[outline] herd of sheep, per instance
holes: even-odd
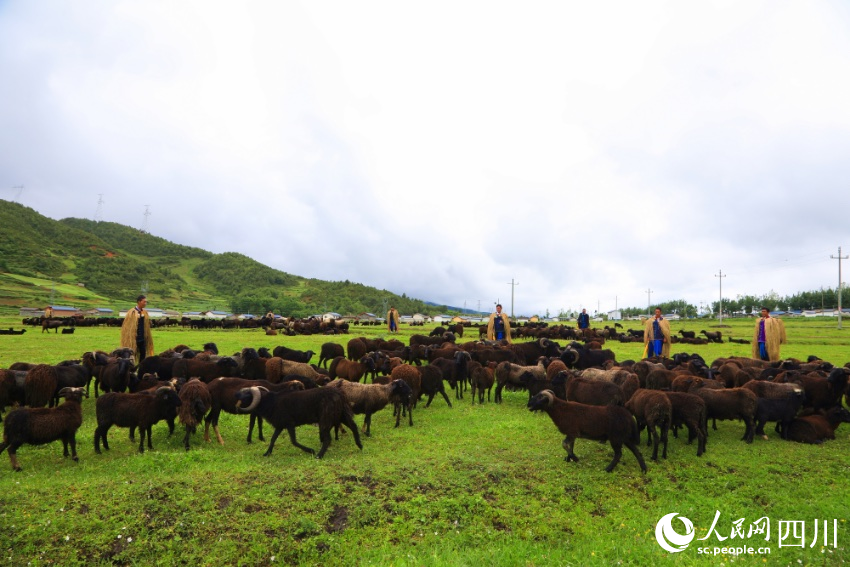
[[[352,338],[346,346],[325,342],[316,365],[309,364],[316,353],[285,348],[245,348],[231,356],[220,356],[213,342],[196,352],[183,344],[134,364],[131,350],[85,352],[79,361],[66,361],[56,365],[17,363],[0,372],[0,413],[13,406],[6,416],[0,452],[8,450],[13,470],[21,470],[16,451],[24,444],[37,445],[62,440],[64,456],[77,460],[76,433],[83,420],[82,404],[94,381],[96,420],[94,451],[109,450],[107,435],[112,426],[129,428],[131,440],[139,432],[139,452],[152,448],[151,427],[164,420],[172,433],[177,419],[185,429],[184,446],[189,450],[191,436],[202,423],[206,442],[212,426],[219,443],[225,443],[217,426],[221,412],[250,415],[247,439],[250,443],[255,423],[263,441],[263,420],[274,428],[266,454],[270,455],[278,437],[285,429],[293,445],[321,459],[342,426],[350,430],[356,446],[363,448],[354,415],[364,415],[363,434],[371,435],[371,415],[391,406],[398,427],[404,417],[413,426],[413,410],[424,394],[428,406],[439,393],[451,408],[447,387],[457,402],[468,392],[473,404],[492,400],[499,404],[504,389],[528,391],[528,410],[546,412],[562,435],[568,461],[579,461],[573,450],[576,438],[609,442],[615,454],[605,471],[612,472],[621,458],[623,445],[632,452],[643,472],[647,468],[639,448],[641,430],[646,429],[653,460],[667,457],[668,432],[687,428],[689,443],[697,439],[697,457],[706,451],[710,420],[741,420],[744,425],[742,440],[750,444],[772,422],[782,439],[815,444],[834,438],[839,423],[850,422],[850,414],[841,403],[848,395],[850,363],[840,368],[816,358],[769,363],[747,358],[718,358],[709,364],[696,354],[679,353],[670,358],[617,362],[613,352],[596,343],[571,342],[564,347],[548,337],[518,344],[477,340],[460,343],[452,332],[412,336],[407,345],[397,340]],[[296,441],[296,427],[317,423],[321,445],[318,452]]]

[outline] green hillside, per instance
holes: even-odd
[[[365,311],[379,313],[391,302],[404,313],[438,311],[424,302],[347,281],[329,282],[301,277],[268,267],[244,255],[232,252],[216,254],[197,248],[180,245],[124,225],[71,218],[56,221],[20,204],[0,200],[0,310],[8,312],[21,307],[34,307],[48,304],[67,304],[83,308],[98,307],[125,308],[141,292],[147,293],[151,306],[181,310],[215,309],[259,313],[270,310],[289,315],[304,316],[328,310],[349,314]]]

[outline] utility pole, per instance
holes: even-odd
[[[647,316],[650,316],[651,298],[652,290],[648,288],[646,291],[648,297]]]
[[[519,285],[519,282],[514,282],[513,278],[512,281],[507,285],[511,285],[512,288],[511,293],[511,319],[514,319],[514,291],[515,287]]]
[[[722,274],[722,270],[719,270],[719,274],[714,275],[719,278],[720,286],[720,292],[719,313],[719,325],[722,325],[722,278],[727,276]]]
[[[842,298],[843,285],[841,271],[841,260],[850,258],[850,256],[841,256],[841,248],[839,245],[838,252],[838,256],[830,256],[831,259],[837,259],[839,268],[838,273],[839,280],[838,289],[838,329],[842,329],[842,306],[841,302]]]

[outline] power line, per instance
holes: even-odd
[[[95,222],[102,222],[102,210],[104,202],[103,198],[103,194],[98,194],[99,198],[97,203],[97,207],[94,219]]]

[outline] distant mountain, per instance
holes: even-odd
[[[403,313],[437,314],[436,305],[349,281],[331,282],[301,277],[268,267],[244,255],[232,252],[216,254],[197,248],[180,245],[121,224],[68,218],[57,221],[19,204],[0,199],[0,308],[6,308],[65,303],[80,307],[126,307],[140,293],[148,294],[150,306],[183,310],[217,309],[256,313],[274,312],[302,316],[328,311],[350,314],[365,312],[381,313],[389,302]]]

